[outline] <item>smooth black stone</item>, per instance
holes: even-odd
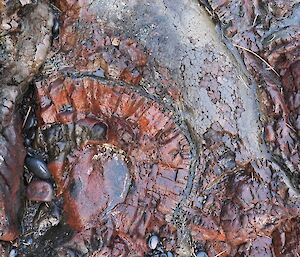
[[[37,121],[35,115],[31,114],[27,117],[27,119],[24,125],[24,130],[26,130],[24,131],[29,130],[37,125]]]
[[[42,179],[49,179],[51,176],[49,171],[47,165],[42,159],[33,157],[27,156],[25,160],[25,164],[29,171],[31,172],[38,177]]]
[[[24,135],[26,139],[30,139],[28,140],[33,141],[35,137],[36,133],[34,128],[32,128],[30,129],[25,131],[25,135]]]
[[[28,138],[25,138],[24,141],[25,146],[31,146],[32,141]]]
[[[52,33],[52,37],[53,39],[57,39],[59,35],[59,28],[60,26],[59,21],[57,17],[55,17],[53,21]]]

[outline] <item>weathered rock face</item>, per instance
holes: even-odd
[[[244,61],[248,69],[256,78],[260,80],[262,87],[259,91],[259,95],[262,107],[262,111],[264,116],[264,125],[268,143],[273,153],[285,172],[295,190],[299,191],[300,158],[299,153],[299,92],[300,84],[299,80],[300,40],[300,9],[298,1],[290,1],[284,2],[279,0],[270,2],[266,1],[256,2],[245,4],[240,1],[209,1],[211,8],[220,19],[225,34],[233,43],[237,45],[243,56]],[[255,53],[263,58],[258,58]]]
[[[192,127],[202,136],[214,123],[218,123],[222,129],[237,136],[244,141],[242,148],[246,152],[254,157],[265,155],[264,147],[260,143],[260,131],[257,108],[255,100],[255,86],[247,86],[249,81],[239,70],[239,66],[233,61],[225,47],[219,43],[220,39],[214,31],[214,26],[204,12],[195,1],[186,1],[175,7],[176,3],[164,3],[157,1],[150,6],[145,3],[136,3],[135,1],[125,4],[121,2],[115,4],[98,1],[82,4],[74,3],[68,5],[67,17],[63,16],[60,41],[61,51],[67,53],[56,56],[58,60],[63,61],[65,73],[74,70],[82,72],[89,71],[95,72],[100,65],[107,77],[128,82],[122,74],[131,73],[125,70],[130,69],[137,77],[143,67],[143,79],[139,84],[148,92],[161,98],[167,95],[171,96],[182,113],[183,119],[193,120]],[[147,66],[145,67],[143,56],[137,63],[138,53],[134,53],[134,49],[125,49],[129,55],[127,59],[124,55],[124,46],[129,39],[119,42],[123,37],[136,39],[146,48],[149,55]],[[180,8],[185,9],[181,16],[177,16]],[[124,62],[129,58],[130,68]],[[86,34],[74,32],[86,30]],[[64,9],[64,5],[60,2],[59,8]],[[200,110],[194,113],[189,109]],[[78,19],[84,22],[78,24]],[[155,10],[161,10],[158,14]],[[219,65],[222,60],[223,66]],[[83,45],[78,43],[83,41]]]
[[[78,232],[66,246],[82,253],[92,253],[96,256],[142,256],[147,252],[151,257],[156,251],[147,251],[146,237],[154,232],[164,239],[162,251],[170,250],[181,256],[191,256],[201,244],[213,256],[223,251],[224,255],[257,255],[262,252],[281,251],[281,247],[288,246],[293,252],[297,245],[286,241],[274,247],[270,238],[278,239],[278,235],[287,234],[296,223],[299,212],[299,202],[289,192],[265,145],[260,121],[255,84],[243,71],[243,66],[238,64],[220,40],[210,19],[195,1],[156,1],[150,4],[134,0],[114,3],[105,1],[75,2],[57,1],[57,7],[61,10],[59,39],[54,41],[53,53],[46,63],[40,79],[36,81],[39,110],[37,115],[39,120],[38,136],[33,146],[46,152],[49,157],[49,167],[58,187],[58,194],[64,198],[64,211],[67,224]],[[102,245],[92,243],[91,238],[102,238]],[[34,254],[44,252],[48,250],[39,249]]]
[[[40,2],[36,4],[26,5],[22,7],[19,1],[0,1],[0,104],[0,177],[1,207],[0,214],[1,218],[0,225],[0,240],[11,240],[15,239],[19,232],[19,225],[18,214],[20,210],[21,201],[22,178],[25,153],[22,136],[22,125],[20,117],[18,113],[17,104],[23,93],[26,87],[38,70],[46,57],[47,51],[50,45],[52,22],[53,17],[47,4]]]
[[[51,104],[43,107],[39,116],[42,117],[40,135],[37,143],[40,147],[45,146],[50,156],[49,167],[58,185],[58,191],[64,194],[65,205],[64,205],[67,221],[74,229],[79,230],[91,228],[109,216],[118,231],[118,235],[121,239],[123,233],[136,233],[144,235],[149,224],[155,217],[170,214],[178,205],[184,192],[189,174],[190,160],[190,149],[188,140],[172,120],[172,114],[165,111],[155,102],[129,90],[124,86],[105,85],[94,79],[88,78],[73,80],[67,77],[64,81],[60,79],[55,81],[49,85],[43,84],[39,85],[39,101],[46,98],[50,99]],[[68,112],[64,109],[69,106]]]
[[[246,174],[253,176],[248,182],[244,172],[239,177],[234,176],[227,187],[228,203],[225,205],[214,202],[212,206],[223,206],[219,216],[223,216],[220,223],[231,240],[238,243],[245,236],[251,240],[251,244],[247,244],[238,248],[237,252],[242,255],[260,256],[264,253],[269,257],[275,252],[277,257],[281,255],[295,256],[299,250],[299,237],[294,234],[298,229],[299,215],[299,201],[294,191],[299,195],[299,149],[299,129],[297,123],[299,116],[299,74],[298,70],[299,56],[299,6],[296,1],[283,2],[279,1],[270,2],[266,1],[245,3],[241,1],[208,1],[211,6],[207,6],[219,19],[224,34],[230,39],[225,42],[236,56],[232,42],[240,50],[247,68],[262,86],[258,90],[257,98],[260,102],[261,118],[264,126],[265,138],[271,152],[272,160],[279,165],[290,187],[289,192],[279,181],[278,173],[266,168],[258,169],[251,163],[254,169],[248,167]],[[212,134],[218,143],[222,140],[220,135],[213,133],[208,136],[209,147],[218,148],[217,144],[210,139]],[[270,185],[269,190],[263,189],[259,183],[255,185],[253,178],[259,174],[262,182]],[[272,220],[257,227],[255,220]],[[257,234],[258,229],[262,233],[260,237],[250,235]],[[259,207],[254,203],[263,203],[263,207]],[[293,238],[293,240],[282,240],[282,238]],[[256,56],[261,55],[266,61]],[[246,212],[246,204],[249,208]]]
[[[40,153],[46,153],[50,170],[57,186],[57,197],[63,199],[64,222],[45,233],[34,232],[33,242],[30,247],[21,249],[19,253],[28,256],[78,255],[105,256],[154,256],[170,251],[179,256],[191,256],[204,248],[210,256],[271,256],[275,255],[295,256],[299,249],[299,199],[285,183],[278,162],[273,162],[276,150],[270,151],[264,142],[279,142],[282,138],[270,128],[264,138],[265,113],[273,106],[268,96],[258,89],[241,62],[236,60],[221,41],[210,18],[197,2],[192,0],[159,0],[150,2],[133,0],[110,1],[58,1],[54,3],[60,12],[59,37],[54,40],[52,50],[35,84],[37,89],[38,119],[37,135],[31,147]],[[278,54],[286,58],[282,65],[287,69],[284,78],[292,95],[297,87],[297,64],[293,58],[297,46],[294,42],[290,48],[275,49],[270,45],[268,56],[276,63]],[[147,246],[147,237],[158,234],[161,241],[157,248]],[[270,87],[268,93],[278,99],[278,91],[272,89],[267,76],[262,77]],[[289,155],[282,165],[295,164]],[[267,107],[260,112],[258,100]],[[256,66],[261,68],[263,75],[271,73],[260,66]],[[282,158],[284,151],[281,145],[278,153]],[[284,107],[281,100],[278,106]]]
[[[1,6],[0,31],[1,35],[0,46],[1,55],[0,64],[0,81],[1,85],[12,85],[25,86],[31,81],[33,77],[38,71],[44,61],[51,43],[51,31],[53,24],[53,17],[49,5],[40,0],[37,4],[27,4],[23,6],[17,1],[1,1]]]

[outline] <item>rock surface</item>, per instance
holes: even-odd
[[[155,256],[173,253],[177,256],[191,256],[202,253],[212,256],[295,256],[299,253],[299,212],[300,202],[297,190],[297,123],[298,49],[297,16],[292,13],[298,8],[293,1],[259,5],[255,2],[241,5],[239,1],[209,1],[205,3],[206,9],[228,27],[221,29],[236,46],[218,34],[212,20],[198,2],[193,0],[157,0],[152,2],[132,0],[98,1],[53,1],[60,15],[56,17],[55,40],[39,77],[35,79],[37,104],[37,128],[33,142],[28,146],[45,158],[57,186],[54,205],[62,208],[63,220],[48,221],[43,232],[33,229],[33,237],[21,237],[18,252],[24,256],[83,255],[92,256]],[[160,239],[156,247],[149,247],[148,240],[154,234]],[[262,55],[276,70],[271,70],[253,52]],[[25,223],[28,228],[32,215],[28,210]],[[276,83],[282,79],[282,95]],[[288,18],[280,20],[283,13]],[[31,239],[29,246],[23,242]]]
[[[299,108],[300,84],[299,70],[300,64],[300,10],[299,1],[292,0],[285,2],[277,0],[271,2],[262,0],[260,4],[253,2],[245,5],[240,1],[217,1],[209,0],[210,7],[220,20],[224,33],[234,45],[236,45],[241,53],[247,68],[259,82],[261,86],[258,91],[258,98],[261,104],[262,118],[268,144],[273,154],[274,161],[279,164],[289,180],[292,187],[299,192],[300,171],[299,126],[300,113]]]
[[[20,87],[20,90],[30,82],[41,66],[43,64],[49,49],[51,41],[51,29],[53,25],[53,16],[47,3],[43,1],[39,1],[35,4],[27,4],[23,6],[17,1],[2,1],[0,3],[1,16],[0,17],[0,33],[1,37],[0,44],[0,52],[1,56],[0,61],[0,80],[1,86],[6,85],[15,85]]]
[[[139,153],[134,149],[151,149],[151,143],[133,144],[138,137],[129,132],[116,134],[114,140],[110,139],[111,128],[120,126],[111,118],[124,119],[122,132],[133,118],[128,113],[139,113],[140,104],[132,104],[140,93],[160,104],[164,111],[173,111],[173,117],[188,141],[186,145],[190,150],[188,171],[183,176],[183,191],[178,191],[178,199],[172,185],[177,183],[177,176],[149,195],[164,202],[163,192],[170,190],[165,204],[156,206],[156,211],[133,211],[122,218],[117,213],[125,213],[123,206],[129,203],[131,194],[143,194],[143,190],[135,180],[138,173],[146,181],[148,168],[137,173],[129,169],[132,181],[124,199],[117,197],[118,204],[112,210],[112,223],[105,223],[102,234],[94,223],[99,220],[99,216],[93,213],[73,212],[80,224],[68,224],[80,231],[68,245],[82,252],[89,251],[79,242],[92,236],[106,238],[105,247],[95,251],[97,256],[107,256],[118,252],[122,256],[145,255],[147,233],[157,233],[168,242],[163,246],[181,256],[189,256],[194,253],[193,242],[205,246],[210,255],[216,255],[222,252],[230,256],[239,254],[246,249],[250,255],[274,247],[269,239],[286,224],[296,222],[299,212],[299,200],[290,196],[279,169],[274,163],[263,138],[255,83],[221,42],[210,19],[195,1],[156,1],[152,3],[132,1],[109,3],[102,1],[92,1],[87,3],[59,1],[58,7],[62,12],[59,38],[54,44],[55,58],[49,59],[42,73],[44,77],[36,83],[38,89],[40,134],[35,146],[42,148],[49,153],[50,169],[60,187],[58,192],[64,195],[66,214],[102,195],[104,202],[99,203],[98,213],[104,214],[112,198],[103,185],[99,191],[87,182],[80,170],[95,170],[102,175],[104,171],[92,168],[97,149],[94,145],[81,147],[86,143],[77,139],[90,139],[91,127],[98,120],[107,124],[109,145],[120,148],[133,163],[136,158],[145,158],[149,164],[156,160],[157,153],[153,152],[152,156]],[[158,129],[166,122],[160,113],[145,122]],[[151,135],[151,129],[144,130],[141,122],[139,135]],[[120,85],[126,91],[114,101],[114,94],[118,93]],[[154,189],[159,183],[159,175],[152,179]],[[164,177],[173,172],[165,170],[159,173]],[[97,179],[101,185],[105,180],[105,175]],[[252,241],[255,246],[239,247]],[[87,161],[81,161],[84,152],[87,157]],[[127,185],[122,177],[121,187]],[[83,149],[81,154],[72,149]],[[100,154],[100,167],[104,164]],[[177,166],[167,164],[172,170]],[[170,200],[171,192],[176,195]],[[157,160],[162,161],[162,154]],[[91,232],[93,225],[96,231]]]
[[[0,212],[1,219],[0,224],[0,239],[8,241],[16,238],[19,232],[19,217],[21,206],[21,199],[23,167],[25,155],[25,149],[23,145],[21,117],[18,112],[18,103],[29,83],[42,64],[46,56],[50,45],[51,37],[50,33],[53,18],[48,5],[43,2],[26,5],[22,7],[19,1],[0,1],[0,175],[1,179],[0,186],[1,197],[0,202],[1,207]]]
[[[0,136],[0,204],[0,240],[8,241],[13,240],[18,236],[19,230],[19,221],[18,217],[21,206],[22,180],[23,164],[25,156],[25,151],[23,145],[21,126],[20,127],[21,122],[20,118],[14,114],[16,110],[13,104],[16,96],[16,88],[14,93],[11,88],[6,91],[2,87],[0,95],[6,95],[4,103],[0,108],[0,114],[2,109],[6,111],[1,118],[6,118],[1,123],[0,127],[1,131]]]

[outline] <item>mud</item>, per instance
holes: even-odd
[[[27,150],[30,156],[43,159],[47,164],[52,176],[46,183],[55,187],[55,199],[48,204],[26,201],[22,223],[22,234],[8,251],[19,256],[163,256],[171,253],[175,256],[192,256],[206,253],[210,256],[297,256],[299,252],[299,218],[297,133],[298,47],[296,4],[292,2],[265,5],[272,11],[267,13],[258,3],[238,6],[231,2],[208,2],[202,8],[197,1],[126,1],[110,2],[98,0],[85,2],[69,1],[54,1],[53,44],[40,73],[34,80],[35,96],[30,98],[35,110],[36,123],[26,117],[25,128],[35,129],[33,133],[25,133]],[[277,70],[271,70],[249,50],[256,52],[266,59]],[[158,245],[149,247],[149,239],[156,234],[159,239]],[[25,184],[30,185],[33,175],[25,169]],[[224,34],[218,33],[212,19],[219,24]],[[25,103],[24,112],[29,112]]]

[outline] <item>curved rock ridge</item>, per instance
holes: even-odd
[[[110,85],[91,78],[74,79],[67,78],[56,80],[48,84],[40,83],[38,87],[38,101],[41,107],[38,115],[40,122],[35,148],[46,150],[49,157],[48,166],[58,186],[58,194],[62,194],[65,202],[64,207],[67,222],[74,230],[81,231],[97,227],[109,220],[114,226],[107,226],[108,233],[114,233],[111,244],[117,238],[125,239],[130,236],[145,238],[147,232],[151,232],[152,225],[156,220],[165,223],[164,219],[168,216],[172,217],[174,211],[180,202],[184,193],[190,173],[191,157],[191,152],[188,140],[180,128],[174,121],[172,112],[168,112],[158,103],[130,90],[126,87]],[[144,244],[142,249],[147,250]]]

